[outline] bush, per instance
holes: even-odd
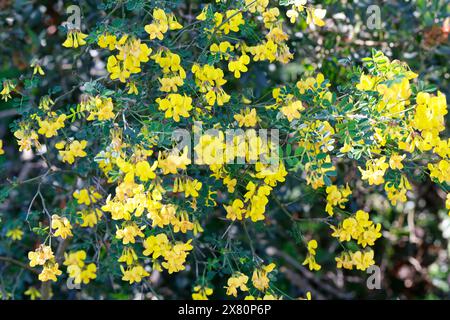
[[[11,120],[11,132],[0,145],[4,178],[0,191],[1,217],[0,266],[3,274],[0,286],[2,298],[189,298],[198,299],[235,297],[248,299],[445,297],[448,293],[446,261],[450,199],[447,195],[450,179],[450,141],[446,136],[448,73],[448,19],[443,22],[449,10],[437,1],[432,11],[420,0],[410,5],[386,4],[380,14],[389,16],[384,25],[390,32],[365,27],[364,19],[370,19],[366,6],[350,7],[336,1],[326,1],[321,5],[297,1],[244,0],[240,1],[127,1],[86,2],[66,9],[57,4],[26,4],[3,2],[5,19],[0,37],[12,43],[0,51],[5,60],[1,76],[4,116]],[[355,40],[347,34],[360,30],[362,37]],[[420,19],[401,19],[416,16],[415,12],[427,12]],[[411,22],[420,34],[411,35]]]

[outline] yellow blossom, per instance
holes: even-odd
[[[117,228],[116,233],[116,238],[123,241],[122,242],[123,244],[134,243],[136,242],[135,238],[138,237],[144,237],[144,235],[142,231],[141,231],[145,226],[140,228],[136,225],[137,224],[133,222],[127,225],[126,225],[122,228]]]
[[[18,228],[13,228],[15,229],[9,229],[6,234],[6,236],[14,241],[21,240],[23,236],[23,232],[22,230]]]
[[[61,217],[55,214],[53,215],[52,216],[51,225],[52,229],[56,230],[53,235],[56,237],[61,236],[62,240],[73,236],[72,231],[71,232],[72,227],[70,221],[65,217]]]
[[[304,109],[301,102],[301,101],[296,100],[298,101],[292,101],[287,104],[280,109],[281,113],[285,115],[287,118],[289,122],[291,122],[295,119],[299,119],[300,117],[300,111],[303,111]]]
[[[57,281],[57,276],[61,275],[63,271],[59,270],[59,264],[53,261],[47,261],[43,269],[37,278],[41,281],[44,282],[51,280],[55,282]]]
[[[192,299],[195,300],[208,300],[208,296],[212,295],[213,291],[211,288],[202,286],[196,286],[194,287],[194,291],[192,294]]]
[[[41,294],[39,290],[34,287],[30,287],[23,293],[31,298],[29,299],[31,300],[35,300],[39,298],[41,298]]]
[[[269,283],[270,281],[268,277],[268,274],[274,270],[276,265],[272,262],[271,264],[264,266],[255,269],[252,276],[252,282],[254,287],[260,291],[264,292],[265,291],[269,288]]]
[[[87,38],[87,35],[78,30],[69,30],[66,40],[63,42],[62,46],[69,48],[73,47],[74,48],[78,48],[78,46],[82,46],[86,44],[85,38]]]
[[[225,287],[227,290],[226,294],[228,295],[232,295],[237,298],[237,290],[239,289],[244,292],[248,290],[247,283],[249,279],[248,276],[245,275],[241,273],[237,273],[231,277],[227,280],[227,286]]]
[[[239,127],[252,127],[256,125],[258,119],[256,110],[257,109],[253,108],[252,109],[248,109],[242,110],[240,114],[234,115],[234,120],[238,121]]]
[[[236,78],[240,78],[241,76],[241,72],[247,72],[248,70],[247,66],[250,62],[250,59],[248,55],[243,54],[240,57],[235,60],[230,60],[228,64],[228,67],[229,71],[234,73],[234,77]]]
[[[31,251],[28,253],[28,257],[30,261],[30,266],[33,267],[37,265],[44,265],[46,261],[53,259],[54,259],[54,256],[52,250],[50,246],[40,245],[35,251]]]
[[[402,160],[407,156],[405,155],[401,156],[397,154],[393,154],[390,158],[389,163],[390,168],[394,170],[397,169],[401,170],[404,166],[403,167]]]
[[[102,198],[101,194],[97,192],[94,188],[88,188],[90,189],[85,189],[77,190],[73,193],[73,197],[76,199],[79,204],[84,204],[88,206],[92,203],[95,204],[98,200]]]
[[[122,266],[120,267],[123,274],[122,280],[124,281],[128,281],[130,284],[137,283],[141,282],[144,277],[148,277],[150,274],[145,270],[143,266],[139,265],[134,265],[136,266],[129,267],[125,270]]]

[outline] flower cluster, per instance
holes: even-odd
[[[81,284],[79,283],[88,284],[92,280],[96,278],[96,274],[97,268],[95,263],[85,264],[85,260],[87,256],[85,250],[80,250],[75,252],[65,253],[65,258],[64,265],[67,266],[67,271],[70,278],[73,278],[74,284]]]
[[[28,254],[29,263],[30,267],[43,266],[43,268],[39,276],[39,280],[44,282],[50,280],[57,281],[57,276],[61,275],[63,271],[59,270],[59,266],[55,259],[53,252],[50,246],[41,245],[34,251],[30,251]]]

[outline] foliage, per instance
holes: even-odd
[[[2,175],[0,190],[0,291],[2,298],[191,298],[197,299],[218,298],[264,299],[448,297],[448,238],[450,199],[450,141],[446,136],[448,80],[448,4],[432,0],[432,11],[423,1],[395,2],[382,6],[383,29],[369,30],[365,25],[367,3],[353,5],[331,0],[321,2],[252,0],[232,1],[106,1],[100,4],[88,1],[79,3],[82,25],[62,24],[67,17],[64,7],[49,3],[2,2],[0,38],[14,44],[0,49],[3,64],[0,70],[2,110],[11,121],[0,145]],[[367,270],[379,265],[383,275],[382,291],[366,289]]]

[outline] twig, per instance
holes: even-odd
[[[290,256],[286,253],[278,250],[277,248],[271,247],[270,250],[273,255],[280,257],[290,264],[301,273],[304,278],[308,279],[309,282],[314,284],[318,288],[319,288],[333,296],[339,299],[349,299],[353,297],[353,294],[349,293],[342,293],[337,289],[326,283],[322,281],[300,264],[297,260]]]
[[[39,271],[35,270],[37,269],[34,269],[28,265],[12,258],[10,257],[0,256],[0,261],[5,261],[3,262],[14,264],[21,267],[22,268],[30,271],[36,274],[39,274]]]

